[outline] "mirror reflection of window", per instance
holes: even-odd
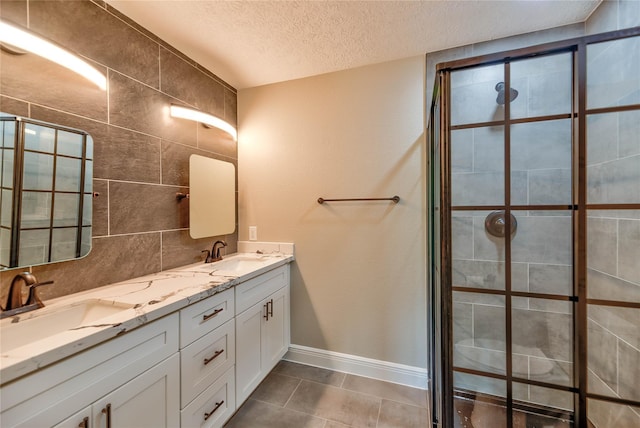
[[[2,126],[2,163],[0,225],[0,269],[34,265],[77,258],[89,253],[91,242],[93,141],[86,132],[8,115],[1,113],[0,117]]]

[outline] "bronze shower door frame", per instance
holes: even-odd
[[[429,229],[436,241],[431,252],[431,279],[436,291],[431,293],[431,305],[439,305],[431,330],[437,336],[431,343],[432,351],[439,361],[432,361],[431,369],[439,372],[433,374],[432,387],[442,395],[432,400],[433,427],[454,427],[454,371],[506,381],[506,397],[501,404],[506,407],[506,427],[513,428],[513,410],[531,410],[526,404],[513,400],[513,382],[553,389],[572,393],[574,397],[574,412],[559,412],[555,416],[571,419],[576,428],[587,428],[587,399],[595,399],[618,404],[640,407],[640,402],[632,400],[589,393],[587,386],[588,369],[587,324],[588,304],[640,309],[640,303],[587,298],[587,210],[640,210],[640,203],[587,204],[587,162],[586,119],[588,114],[610,113],[640,109],[640,104],[592,109],[588,109],[586,101],[587,45],[631,37],[640,36],[640,27],[628,29],[438,64],[430,120],[430,171],[437,164],[440,170],[440,187],[430,190],[431,215],[437,215],[435,205],[439,205],[439,228],[429,219]],[[504,210],[505,237],[511,236],[511,212],[535,210],[570,212],[572,220],[572,237],[573,291],[571,295],[533,293],[513,290],[511,282],[511,239],[504,239],[505,286],[504,291],[453,285],[452,230],[452,212],[458,211]],[[572,105],[570,113],[526,118],[511,119],[509,96],[505,99],[503,120],[451,126],[451,72],[481,66],[504,64],[504,87],[511,88],[510,65],[512,61],[570,52],[573,60],[572,73]],[[511,145],[510,126],[516,124],[547,121],[570,118],[572,125],[572,196],[570,205],[511,205]],[[534,298],[570,302],[573,307],[573,386],[564,386],[514,376],[512,364],[512,310],[511,297]],[[451,206],[451,130],[504,126],[504,205]],[[498,295],[504,297],[505,313],[506,369],[504,375],[473,369],[454,366],[453,319],[453,291]],[[495,397],[487,396],[480,399],[495,402]],[[441,274],[438,279],[433,275],[436,270]],[[434,132],[434,124],[439,125],[439,130]],[[432,258],[439,254],[439,260]]]

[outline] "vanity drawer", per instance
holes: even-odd
[[[193,399],[210,385],[234,364],[235,360],[235,321],[233,319],[181,350],[180,354],[181,362],[181,407],[185,407]]]
[[[234,289],[229,289],[225,291],[189,306],[180,311],[180,349],[185,347],[202,336],[212,331],[234,317]]]
[[[236,314],[239,314],[265,298],[289,283],[289,266],[288,264],[272,270],[252,279],[240,284],[235,287],[236,309]]]
[[[197,397],[185,408],[181,412],[181,427],[221,427],[232,416],[235,411],[234,367],[232,366],[213,384]]]

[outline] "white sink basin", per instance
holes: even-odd
[[[99,324],[101,320],[133,307],[133,305],[116,302],[93,299],[75,304],[58,308],[45,308],[19,315],[15,317],[4,319],[0,324],[0,352],[5,354],[17,348],[49,338],[57,334],[80,327]],[[16,318],[23,319],[19,322],[13,322]],[[42,311],[39,315],[38,311]],[[26,319],[30,316],[34,317]]]
[[[218,271],[237,272],[245,272],[260,268],[265,265],[265,260],[258,259],[245,257],[238,257],[220,261],[214,264],[214,269]]]
[[[268,264],[271,259],[263,259],[258,257],[244,256],[233,256],[217,262],[192,266],[180,270],[202,272],[206,272],[215,275],[223,275],[238,276],[260,268]]]

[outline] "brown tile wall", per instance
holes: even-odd
[[[41,289],[41,297],[48,299],[202,260],[200,251],[219,238],[227,240],[227,253],[236,252],[237,233],[221,237],[194,240],[189,237],[189,212],[188,199],[177,204],[174,193],[188,191],[188,157],[192,153],[232,162],[237,167],[237,147],[235,142],[197,124],[170,118],[167,110],[171,103],[189,105],[223,118],[235,126],[237,119],[237,94],[235,89],[175,49],[101,1],[65,1],[1,0],[0,17],[26,27],[86,58],[108,76],[108,91],[102,91],[84,79],[61,67],[31,55],[13,56],[2,51],[0,61],[0,111],[86,130],[94,138],[94,191],[100,194],[93,202],[93,244],[91,253],[83,259],[30,268],[40,280],[55,280],[55,285]],[[0,302],[5,302],[8,285],[14,275],[22,269],[0,272],[1,289]]]

